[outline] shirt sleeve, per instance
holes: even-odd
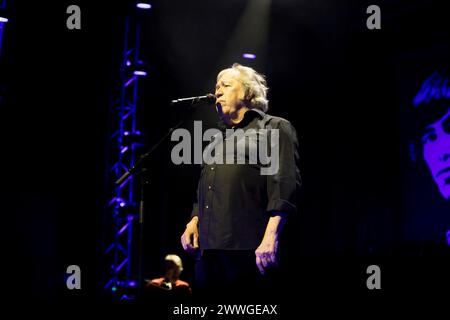
[[[195,198],[195,201],[192,205],[191,217],[190,219],[191,221],[193,217],[198,216],[198,188],[200,187],[197,187],[197,194]]]
[[[295,128],[286,120],[282,119],[274,128],[279,130],[279,168],[277,172],[271,175],[267,175],[267,186],[268,200],[267,211],[272,212],[276,211],[291,214],[296,213],[297,209],[297,195],[302,182],[299,169],[299,150],[297,134]]]
[[[191,219],[196,216],[198,216],[198,202],[194,202],[196,203],[193,203],[193,206],[192,211],[190,216],[190,220]]]
[[[202,173],[201,175],[200,173],[200,177],[199,179],[197,188],[196,193],[196,198],[194,203],[193,204],[191,213],[190,218],[191,221],[194,216],[198,216],[199,212],[199,203],[198,205],[199,197],[199,191],[201,180]],[[201,172],[203,172],[204,168],[204,167],[202,164]]]

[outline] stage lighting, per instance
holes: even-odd
[[[251,53],[245,53],[241,56],[243,56],[243,58],[250,59],[256,59],[256,55]]]
[[[4,17],[0,17],[0,23],[7,23],[9,20],[8,19]]]
[[[147,62],[141,60],[135,61],[137,62],[129,61],[129,59],[126,63],[127,72],[129,72],[129,74],[136,76],[147,76],[148,72],[148,67]]]
[[[122,146],[128,146],[132,145],[139,146],[143,145],[145,141],[145,138],[143,134],[139,131],[132,132],[128,131],[125,131],[122,143]]]
[[[140,9],[144,9],[146,10],[151,9],[151,4],[145,3],[137,3],[136,7]]]
[[[139,70],[137,70],[133,72],[134,75],[139,76],[146,76],[147,74],[147,72],[145,71]]]
[[[135,287],[137,285],[136,281],[128,281],[127,284],[128,287]]]
[[[124,134],[124,136],[133,136],[133,135],[137,136],[141,135],[141,132],[139,131],[135,131],[134,133],[129,131],[125,131]]]

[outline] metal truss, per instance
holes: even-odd
[[[110,134],[107,160],[106,185],[108,201],[105,207],[104,232],[104,250],[103,263],[105,270],[104,288],[121,299],[126,298],[125,292],[138,287],[139,283],[140,261],[138,246],[139,232],[138,224],[140,195],[139,190],[139,177],[131,175],[119,185],[114,184],[137,160],[143,143],[143,132],[139,124],[139,114],[138,99],[141,79],[147,75],[143,61],[139,58],[140,36],[140,23],[138,15],[129,14],[125,19],[123,54],[120,69],[120,81],[117,92],[112,94],[113,98],[110,108]]]

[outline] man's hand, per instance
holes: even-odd
[[[279,212],[270,218],[267,226],[265,232],[263,239],[259,247],[255,250],[256,260],[256,264],[260,272],[263,276],[267,270],[272,267],[276,267],[278,265],[277,261],[278,243],[279,236],[283,227],[286,218],[286,214]]]
[[[255,251],[256,257],[256,263],[260,273],[264,275],[266,270],[272,267],[277,266],[277,261],[278,241],[277,236],[271,235],[273,236],[264,236],[263,240],[260,245]]]
[[[195,250],[199,248],[198,241],[199,237],[198,226],[198,217],[194,216],[190,222],[186,225],[186,229],[181,237],[181,242],[184,250],[188,252],[194,252]]]

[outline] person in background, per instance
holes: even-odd
[[[182,260],[178,255],[172,254],[167,254],[164,260],[164,276],[160,278],[153,279],[147,282],[147,288],[152,286],[173,292],[175,294],[191,294],[191,288],[188,282],[180,280],[180,275],[183,270]]]

